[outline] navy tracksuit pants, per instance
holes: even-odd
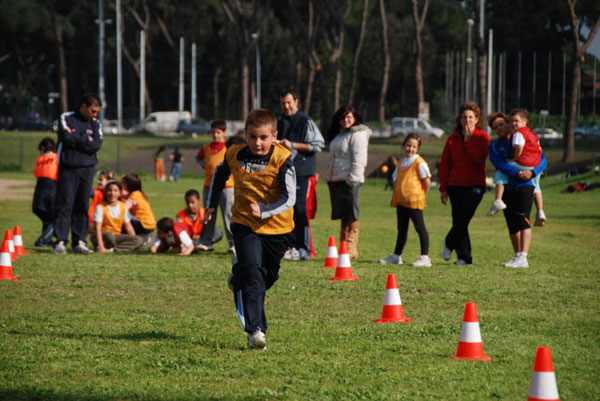
[[[273,286],[279,277],[280,260],[291,243],[291,234],[265,235],[255,233],[247,226],[236,223],[232,223],[231,225],[238,261],[232,268],[233,276],[232,283],[234,287],[234,300],[244,326],[244,330],[249,333],[260,330],[266,334],[267,328],[267,321],[264,308],[264,303],[266,291]]]
[[[72,245],[76,246],[79,240],[86,241],[89,229],[89,222],[88,213],[89,201],[94,175],[94,166],[73,168],[61,165],[59,166],[55,206],[55,212],[54,235],[58,241],[68,242],[69,229],[71,229],[72,235]]]

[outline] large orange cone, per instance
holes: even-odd
[[[338,254],[337,250],[335,237],[331,236],[330,235],[324,264],[321,268],[336,268],[338,261]]]
[[[559,397],[552,360],[549,347],[538,347],[537,349],[529,391],[528,401],[559,401]]]
[[[449,356],[450,358],[457,359],[482,360],[490,361],[492,358],[484,355],[483,345],[481,339],[479,325],[475,303],[469,302],[465,304],[465,308],[462,326],[456,355]]]
[[[19,279],[13,276],[11,259],[8,241],[4,240],[0,249],[0,280],[11,280],[16,281]]]
[[[12,231],[10,230],[6,230],[5,232],[4,241],[7,241],[9,248],[10,257],[12,262],[16,261],[15,247],[14,246]]]
[[[28,255],[28,254],[24,249],[21,230],[20,226],[16,225],[13,230],[13,239],[15,250],[15,254],[18,255]]]
[[[340,247],[340,252],[336,269],[335,276],[329,279],[335,281],[340,281],[344,280],[351,281],[358,281],[358,278],[354,277],[352,271],[351,265],[346,242],[341,242]]]
[[[388,274],[387,279],[386,291],[384,301],[382,316],[380,319],[375,320],[376,323],[399,322],[409,322],[412,320],[405,316],[400,296],[395,274]]]

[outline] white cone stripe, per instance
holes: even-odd
[[[544,399],[551,400],[558,400],[559,398],[554,372],[536,372],[534,371],[532,376],[529,393],[529,397],[534,398]]]
[[[334,247],[328,247],[327,250],[326,257],[329,258],[337,258],[338,256],[337,249]]]
[[[15,248],[14,245],[13,240],[10,240],[8,241],[9,245],[9,252],[13,253],[15,252]]]
[[[479,323],[477,322],[463,322],[461,329],[460,337],[459,341],[463,342],[474,343],[480,343],[482,342],[480,334]]]
[[[0,266],[11,266],[11,258],[10,253],[0,253]]]
[[[400,296],[399,291],[398,289],[386,289],[384,301],[384,305],[402,305]]]
[[[349,254],[341,254],[338,259],[338,263],[337,267],[351,267]]]
[[[19,235],[13,237],[14,245],[17,246],[22,246],[23,244],[22,237]]]

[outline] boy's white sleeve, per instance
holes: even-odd
[[[103,210],[101,206],[99,205],[97,205],[93,216],[93,221],[96,222],[100,222],[100,224],[103,220]]]
[[[518,131],[517,131],[513,134],[512,141],[512,145],[515,146],[524,146],[525,144],[525,139],[522,134]]]
[[[186,231],[182,231],[179,235],[179,239],[183,246],[184,245],[186,247],[190,246],[192,244],[192,240]]]

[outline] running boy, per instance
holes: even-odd
[[[159,220],[157,224],[157,239],[149,250],[153,254],[167,252],[171,247],[171,252],[183,256],[188,256],[196,249],[191,237],[192,235],[191,227],[186,224],[181,222],[174,222],[170,217],[164,217]]]
[[[227,131],[226,122],[222,120],[215,120],[211,122],[211,134],[213,141],[203,146],[196,155],[197,162],[205,169],[205,176],[203,194],[206,209],[207,206],[209,189],[216,167],[224,160],[226,151],[226,139]],[[225,233],[229,243],[229,253],[235,253],[233,237],[230,228],[232,214],[231,209],[234,197],[233,180],[231,176],[227,181],[218,202],[215,206],[215,210],[220,206],[224,224]],[[211,251],[214,249],[212,244],[219,241],[214,241],[214,237],[216,224],[216,215],[204,226],[204,232],[198,245],[198,250],[203,251]]]
[[[34,192],[32,208],[34,213],[42,222],[42,233],[35,242],[34,246],[52,246],[52,240],[54,232],[54,220],[53,211],[56,193],[58,173],[58,166],[56,148],[56,144],[53,139],[49,137],[45,137],[38,145],[40,156],[36,159],[35,166],[33,173],[37,180]]]
[[[233,265],[230,282],[233,286],[235,304],[244,329],[248,334],[248,349],[266,349],[267,321],[264,308],[264,300],[266,292],[275,282],[279,276],[280,261],[285,251],[291,244],[291,233],[294,227],[292,208],[295,202],[296,186],[295,172],[291,157],[291,152],[273,141],[277,138],[276,117],[272,112],[264,109],[254,109],[248,115],[245,126],[246,145],[233,145],[227,150],[224,161],[217,168],[211,184],[205,222],[212,218],[229,175],[233,175],[235,191],[231,225],[238,262]]]

